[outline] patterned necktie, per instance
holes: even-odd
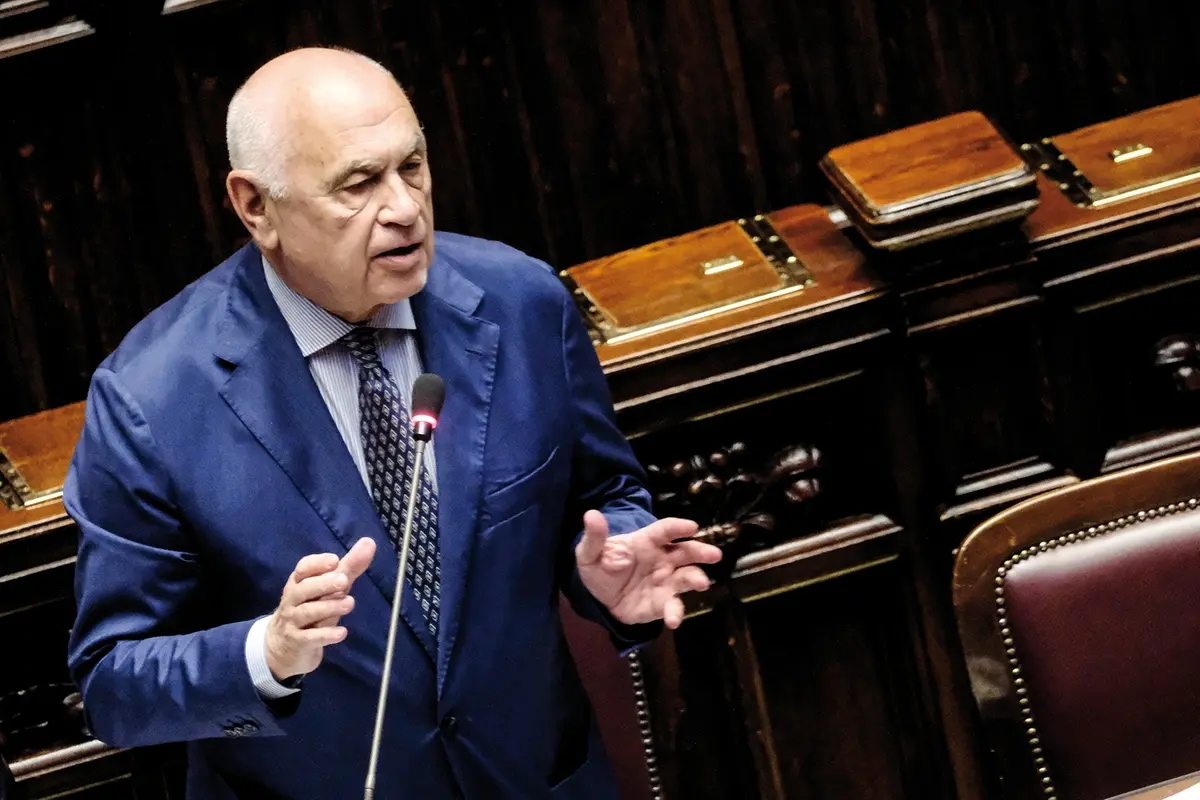
[[[359,364],[359,394],[362,441],[371,491],[377,508],[391,538],[399,550],[402,541],[405,510],[415,467],[416,451],[409,414],[396,384],[379,357],[374,329],[359,327],[347,334],[344,340]],[[437,517],[438,503],[427,470],[423,463],[405,574],[422,608],[429,630],[436,641],[439,614],[440,566]]]

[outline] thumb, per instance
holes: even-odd
[[[363,574],[372,561],[376,550],[375,542],[371,539],[364,537],[357,542],[339,562],[338,570],[346,574],[351,584]]]
[[[584,533],[576,549],[576,557],[578,566],[587,566],[592,565],[599,561],[608,538],[609,532],[607,521],[601,513],[593,509],[584,514]]]

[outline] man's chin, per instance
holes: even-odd
[[[428,267],[422,264],[402,272],[388,270],[387,274],[383,277],[378,295],[383,298],[385,303],[389,304],[401,301],[414,295],[421,291],[427,283],[428,275]]]

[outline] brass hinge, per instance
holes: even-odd
[[[1022,144],[1020,148],[1023,155],[1032,166],[1045,174],[1075,205],[1086,208],[1100,208],[1168,189],[1200,179],[1200,166],[1192,169],[1150,181],[1130,184],[1119,189],[1103,190],[1095,186],[1088,178],[1054,143],[1051,138],[1043,138],[1039,142]],[[1153,153],[1154,148],[1139,143],[1110,151],[1109,158],[1117,164],[1139,159]]]
[[[62,488],[39,492],[36,492],[31,488],[4,451],[0,448],[0,503],[12,510],[31,507],[62,497]]]
[[[585,322],[590,340],[596,346],[604,343],[606,330],[611,328],[611,324],[598,307],[577,283],[567,270],[560,270],[559,277],[570,293]]]
[[[15,467],[7,457],[3,450],[0,450],[0,502],[10,509],[23,508],[22,489],[28,492],[28,486]]]

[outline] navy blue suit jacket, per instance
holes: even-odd
[[[119,747],[188,740],[190,797],[323,799],[361,797],[397,569],[397,555],[264,278],[258,250],[248,245],[146,318],[96,371],[89,393],[86,422],[65,486],[65,504],[82,531],[76,581],[78,612],[68,659],[96,737]],[[442,567],[440,631],[434,647],[410,593],[404,602],[381,755],[378,798],[612,798],[615,782],[562,634],[556,596],[562,589],[582,615],[607,626],[620,645],[635,646],[659,627],[617,625],[580,584],[573,554],[585,509],[600,508],[616,534],[653,522],[639,466],[615,423],[606,383],[575,306],[549,267],[499,243],[439,232],[427,287],[412,299],[424,367],[444,378],[448,394],[436,437]],[[271,613],[297,560],[309,553],[345,551],[364,535],[381,545],[371,567],[355,585],[356,609],[343,621],[349,632],[291,699],[264,703],[252,685],[244,658],[245,637],[254,618]]]

